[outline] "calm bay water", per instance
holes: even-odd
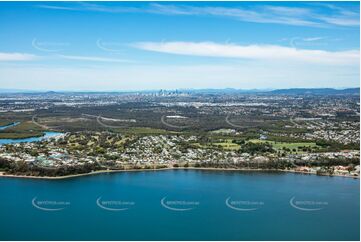
[[[237,172],[181,170],[128,172],[105,174],[61,180],[45,180],[10,178],[0,178],[0,240],[359,240],[359,180],[339,177],[326,177],[286,173]]]
[[[58,136],[62,134],[63,133],[57,132],[44,132],[44,135],[39,137],[19,138],[21,139],[0,139],[0,145],[5,144],[23,143],[24,142],[34,142],[41,141],[41,140],[49,138]]]

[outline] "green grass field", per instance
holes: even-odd
[[[219,147],[225,150],[232,150],[234,151],[239,150],[240,146],[240,145],[233,143],[232,144],[232,139],[226,139],[221,141],[219,140],[215,140],[215,142],[205,143],[202,144],[197,142],[191,144],[196,148],[217,148]]]
[[[223,149],[228,150],[238,150],[240,149],[240,145],[238,144],[232,143],[232,139],[227,139],[222,142],[218,142],[212,143],[212,145],[217,146],[221,146]]]

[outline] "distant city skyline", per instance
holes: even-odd
[[[0,2],[0,89],[8,89],[69,91],[112,91],[173,89],[222,89],[226,88],[245,89],[325,88],[338,88],[359,87],[360,66],[360,50],[359,2]]]

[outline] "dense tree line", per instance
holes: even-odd
[[[359,143],[341,144],[337,142],[331,141],[321,140],[317,140],[315,144],[322,147],[324,151],[332,151],[349,150],[358,150],[360,149],[360,145]]]
[[[275,151],[270,143],[257,143],[249,142],[242,145],[239,150],[240,153],[248,153],[252,155],[257,154],[272,153],[276,152]]]
[[[33,164],[22,161],[11,161],[4,159],[0,159],[0,169],[10,174],[17,175],[40,176],[48,176],[50,177],[71,175],[89,173],[93,171],[99,170],[103,167],[95,163],[89,164],[91,163],[85,163],[81,165],[73,166],[64,166],[60,167],[52,168],[37,166]]]

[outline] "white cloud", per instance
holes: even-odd
[[[326,39],[326,37],[308,37],[306,38],[302,38],[303,41],[310,42],[322,40]]]
[[[0,61],[5,61],[3,62],[12,61],[32,61],[37,59],[40,58],[36,56],[31,54],[23,53],[1,53],[0,51]]]
[[[142,42],[131,45],[137,48],[145,50],[171,54],[196,56],[215,57],[238,58],[254,60],[285,61],[298,61],[310,63],[329,64],[358,64],[360,55],[359,50],[340,51],[330,52],[332,51],[299,49],[295,48],[273,45],[246,45],[222,44],[211,42]]]
[[[181,5],[177,5],[151,4],[152,7],[149,11],[153,13],[173,15],[200,15],[232,18],[240,21],[260,23],[271,23],[287,25],[306,26],[320,27],[324,26],[324,24],[314,20],[310,20],[300,13],[307,13],[311,10],[303,8],[279,7],[274,6],[274,7],[265,6],[261,8],[254,8],[248,9],[240,7],[231,7],[233,8],[225,7],[198,7]]]
[[[58,57],[69,60],[82,61],[86,61],[103,62],[116,62],[129,63],[133,61],[122,59],[108,58],[104,57],[88,56],[82,56],[64,55],[57,55]]]
[[[189,4],[166,4],[154,3],[141,7],[131,7],[102,5],[97,3],[84,3],[73,4],[69,6],[45,5],[39,5],[38,7],[47,9],[79,11],[88,11],[112,13],[142,13],[168,15],[196,15],[222,17],[230,18],[241,21],[259,23],[269,23],[286,25],[318,27],[335,26],[348,26],[350,27],[359,26],[359,13],[358,9],[347,9],[331,4],[314,4],[307,7],[294,7],[276,6],[262,5],[250,6],[241,2],[239,7],[233,7],[205,6],[200,7]]]
[[[46,9],[61,10],[73,10],[73,11],[77,10],[76,8],[68,7],[59,6],[53,5],[38,5],[37,7]]]
[[[264,8],[269,11],[280,14],[287,15],[292,15],[290,16],[299,15],[308,15],[312,13],[311,9],[307,8],[295,7],[274,6],[265,6]]]
[[[1,53],[0,51],[0,62],[13,62],[26,61],[47,60],[53,60],[62,59],[78,61],[100,62],[104,62],[125,63],[134,63],[134,61],[123,59],[110,58],[104,57],[92,56],[88,56],[66,55],[55,55],[39,56],[31,54],[25,53]]]
[[[322,17],[321,19],[327,23],[335,25],[344,26],[359,26],[360,22],[359,21],[359,17],[353,17],[349,18],[341,16],[340,17],[336,16],[334,17]]]
[[[324,27],[332,25],[347,26],[359,26],[359,20],[360,16],[358,11],[353,11],[339,7],[336,7],[332,5],[322,5],[323,10],[328,7],[328,13],[320,13],[318,8],[304,7],[295,7],[273,6],[263,5],[265,6],[257,6],[249,8],[241,7],[198,7],[187,5],[181,5],[159,4],[155,3],[150,5],[153,7],[148,11],[159,14],[180,15],[204,15],[226,17],[234,18],[234,19],[242,21],[260,23],[272,23],[288,25],[319,27]]]

